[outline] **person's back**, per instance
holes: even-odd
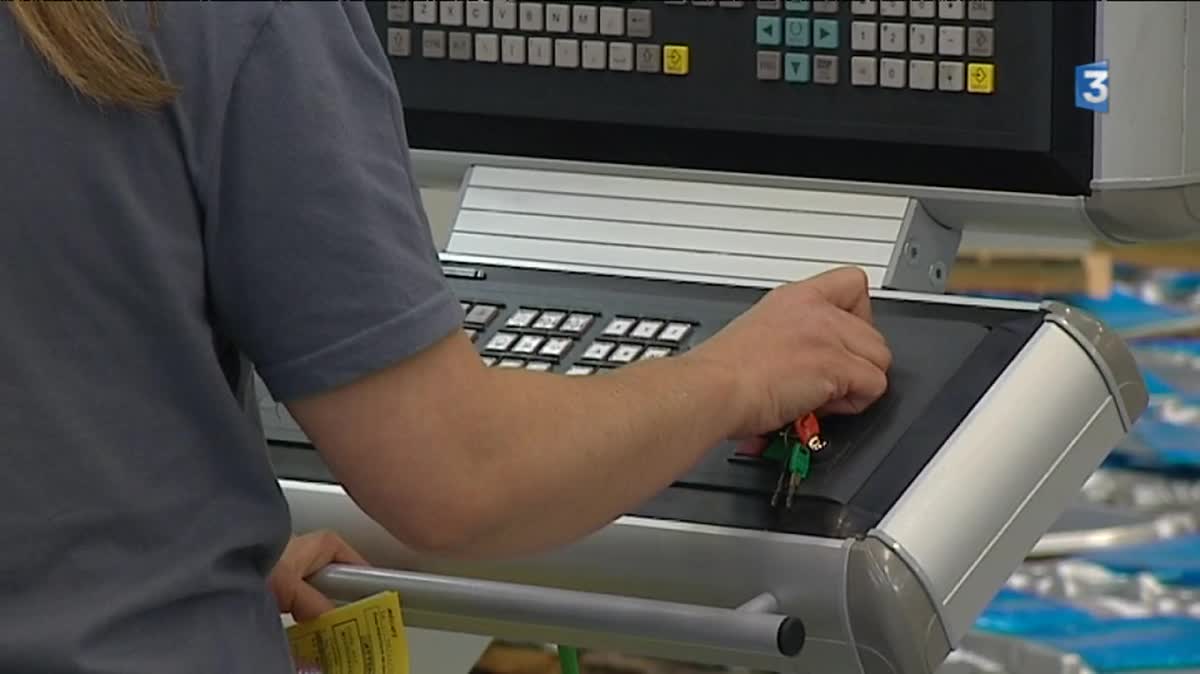
[[[891,353],[873,326],[864,273],[843,269],[773,290],[752,310],[688,352],[587,378],[485,368],[461,326],[462,312],[442,273],[412,175],[396,83],[364,5],[352,2],[160,3],[155,31],[141,3],[21,2],[0,13],[0,427],[0,672],[76,674],[174,672],[282,674],[291,668],[276,605],[263,582],[288,538],[288,514],[252,413],[247,362],[300,423],[353,501],[409,548],[432,554],[478,557],[533,553],[577,540],[659,492],[721,441],[769,432],[811,412],[854,413],[883,395]],[[101,19],[111,10],[129,15],[153,67]]]
[[[308,123],[350,145],[365,132],[392,140],[389,156],[400,157],[385,62],[361,5],[334,3],[159,3],[156,29],[148,30],[146,6],[124,3],[129,19],[180,94],[161,110],[143,112],[89,101],[53,71],[27,29],[0,9],[0,317],[0,542],[0,672],[285,672],[289,664],[278,611],[263,581],[289,535],[288,510],[275,483],[248,395],[248,368],[237,347],[258,346],[271,381],[285,394],[313,386],[305,372],[322,373],[319,357],[308,368],[294,369],[311,344],[332,334],[306,335],[279,287],[310,295],[307,285],[323,283],[320,260],[304,259],[329,241],[302,242],[318,230],[281,232],[270,210],[336,183],[308,156],[289,157],[288,145],[304,142]],[[361,105],[352,92],[372,94],[385,128],[339,129],[320,118],[323,106]],[[443,334],[458,318],[444,310],[440,328]],[[345,170],[345,181],[362,181],[362,175]],[[257,276],[273,259],[272,278]],[[308,86],[313,99],[296,98]]]

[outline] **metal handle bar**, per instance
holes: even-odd
[[[667,641],[774,657],[798,655],[805,642],[805,626],[799,618],[773,613],[776,603],[761,596],[736,609],[731,609],[491,581],[333,564],[312,578],[313,585],[333,599],[350,602],[383,591],[397,591],[406,608],[485,619]]]

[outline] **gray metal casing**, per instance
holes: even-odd
[[[504,562],[470,563],[428,559],[411,553],[361,511],[338,485],[282,480],[297,532],[327,527],[338,531],[380,567],[731,608],[766,592],[776,598],[781,612],[803,618],[809,636],[800,656],[790,659],[631,635],[619,628],[581,632],[550,625],[506,621],[430,601],[406,606],[406,622],[419,627],[602,648],[693,661],[758,667],[771,671],[932,672],[969,632],[978,614],[1078,492],[1109,450],[1120,441],[1147,403],[1134,362],[1122,344],[1085,316],[1051,307],[1044,323],[876,528],[862,539],[832,539],[625,517],[580,542],[550,554]],[[988,302],[930,295],[930,302]]]

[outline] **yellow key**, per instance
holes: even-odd
[[[687,75],[689,71],[689,50],[688,46],[680,45],[664,45],[664,73],[675,75]]]
[[[967,67],[967,88],[970,93],[990,94],[995,92],[995,81],[994,64],[969,63]]]

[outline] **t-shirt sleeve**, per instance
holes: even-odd
[[[444,278],[411,170],[398,93],[389,67],[362,3],[277,3],[240,65],[224,113],[205,231],[210,291],[219,328],[247,354],[276,399],[286,400],[328,390],[412,356],[459,328],[462,310]]]

